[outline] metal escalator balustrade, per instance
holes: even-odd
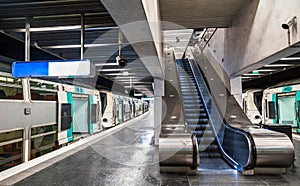
[[[188,127],[185,125],[186,121],[183,110],[183,102],[182,104],[179,88],[179,83],[177,79],[177,71],[171,69],[176,69],[176,65],[174,62],[167,62],[166,65],[165,78],[168,80],[164,80],[164,95],[162,100],[164,103],[163,110],[164,116],[161,125],[161,130],[159,140],[159,151],[160,171],[162,172],[185,173],[196,174],[198,171],[199,163],[199,156],[198,145],[196,137],[192,134]],[[171,55],[168,55],[170,61],[171,61],[175,58]]]
[[[209,123],[208,114],[207,116],[206,110],[203,104],[196,85],[190,66],[182,60],[176,60],[178,72],[178,77],[181,90],[181,94],[182,98],[186,121],[188,126],[196,137],[199,145],[199,152],[200,158],[219,158],[220,156],[219,150],[216,144],[215,140],[215,136],[211,127]]]

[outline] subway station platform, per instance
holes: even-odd
[[[154,127],[151,115],[153,114],[153,107],[149,112],[128,122],[111,129],[83,139],[66,147],[60,149],[71,147],[81,142],[81,145],[75,147],[69,151],[51,158],[39,164],[1,181],[0,185],[99,185],[197,185],[300,185],[300,160],[299,162],[300,138],[294,138],[294,143],[296,150],[296,162],[293,167],[289,169],[287,173],[283,175],[265,175],[245,176],[233,169],[199,169],[199,175],[191,175],[160,173],[158,157],[158,147],[153,144]]]

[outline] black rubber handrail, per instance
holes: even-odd
[[[254,141],[251,134],[241,129],[230,126],[226,120],[222,117],[213,97],[211,95],[204,79],[202,73],[200,69],[194,60],[188,60],[186,61],[191,68],[196,84],[209,119],[209,121],[214,131],[218,145],[220,148],[221,153],[226,160],[234,167],[239,168],[244,167],[242,168],[250,169],[254,168],[256,163],[256,153]],[[221,126],[219,131],[217,131],[215,126],[217,122],[221,122]],[[216,113],[212,116],[210,110],[215,109]],[[240,145],[241,140],[245,140],[246,144]],[[242,147],[247,148],[245,153],[243,150],[245,149],[235,149]],[[208,109],[208,104],[210,104],[212,108]],[[232,138],[231,142],[226,138]],[[240,150],[238,154],[236,154],[237,150]],[[248,157],[244,156],[248,153]]]

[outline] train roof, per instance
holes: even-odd
[[[273,85],[269,87],[268,88],[268,89],[273,88],[275,88],[285,86],[293,85],[300,84],[300,78],[295,78],[297,79],[294,79],[286,81],[281,82]]]

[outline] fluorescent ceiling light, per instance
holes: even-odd
[[[265,67],[285,67],[294,66],[291,64],[272,64],[268,65],[265,65]]]
[[[240,77],[243,79],[250,79],[254,77],[252,77]]]
[[[259,76],[263,74],[261,74],[244,74],[244,76]]]
[[[151,87],[152,89],[152,86],[146,85],[135,85],[131,86],[124,86],[125,88],[138,87],[142,88],[145,87]]]
[[[259,69],[254,71],[261,72],[272,72],[277,70],[269,69]]]
[[[39,32],[56,31],[73,30],[79,30],[81,29],[81,25],[75,25],[73,26],[60,26],[46,27],[30,28],[30,32]],[[86,31],[95,30],[108,30],[114,28],[119,28],[117,27],[100,27],[104,25],[98,24],[93,24],[89,25],[85,25],[85,29]],[[5,29],[5,31],[18,32],[25,32],[26,30],[27,29],[19,28],[17,29]]]
[[[143,79],[141,77],[133,76],[128,76],[126,77],[115,77],[115,79],[119,79],[120,78],[121,79],[128,78],[131,79],[129,78],[136,79]],[[121,80],[120,79],[120,81],[121,81]]]
[[[52,46],[42,46],[42,48],[47,49],[54,49],[69,48],[81,48],[81,45],[56,45]],[[118,43],[105,43],[101,44],[85,44],[84,47],[87,48],[99,47],[114,46],[118,46]],[[123,43],[127,45],[128,44],[130,43]]]
[[[300,60],[300,57],[288,57],[286,58],[282,58],[279,60],[291,61],[296,60]]]
[[[123,78],[124,74],[125,73],[111,73],[109,74],[104,74],[107,76],[122,76]],[[129,73],[124,75],[126,76],[124,77],[131,75],[135,75],[135,73]],[[101,73],[100,72],[100,74],[101,74]]]
[[[104,72],[108,72],[121,71],[127,71],[130,69],[100,69],[96,71]]]
[[[98,66],[119,66],[119,64],[117,63],[97,63],[95,64],[96,68]]]
[[[128,81],[122,83],[129,84],[131,83],[132,84],[152,84],[152,82],[131,82],[127,80]]]

